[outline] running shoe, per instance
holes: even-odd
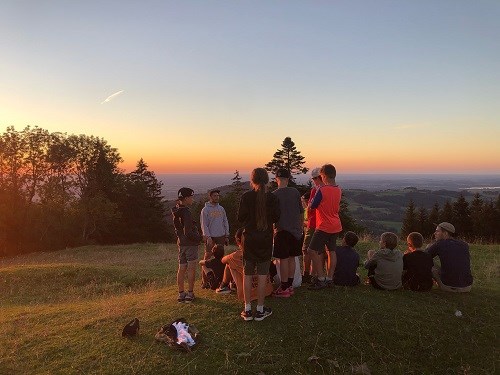
[[[220,287],[216,289],[216,293],[221,294],[230,294],[231,292],[231,290],[229,286],[223,285],[225,286],[220,286]]]
[[[184,302],[187,303],[191,303],[195,298],[194,293],[192,292],[187,292],[185,296]]]
[[[289,298],[291,295],[289,289],[290,288],[283,290],[280,285],[280,287],[274,291],[273,295],[274,297],[283,298]]]
[[[247,310],[243,310],[240,314],[241,317],[246,321],[250,321],[254,319],[253,315],[251,310],[245,311]]]
[[[178,297],[177,301],[180,303],[184,303],[185,302],[186,294],[185,292],[180,292],[178,296]]]
[[[254,320],[258,321],[262,321],[263,320],[267,317],[273,314],[271,308],[267,307],[263,307],[263,312],[256,311],[255,315]]]

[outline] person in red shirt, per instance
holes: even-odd
[[[342,225],[339,217],[340,203],[342,191],[335,181],[336,175],[336,168],[331,164],[326,164],[321,167],[320,174],[322,181],[324,185],[318,188],[314,197],[309,207],[316,210],[316,228],[310,243],[309,248],[314,270],[318,276],[317,281],[308,288],[313,290],[321,289],[333,284],[332,280],[336,265],[336,240],[338,235],[342,230]],[[322,256],[325,250],[326,245],[328,258],[327,273],[326,277],[323,268]]]

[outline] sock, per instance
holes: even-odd
[[[251,303],[245,303],[245,308],[244,306],[245,311],[251,311]]]
[[[293,278],[288,278],[288,287],[290,287],[294,284],[293,283],[294,278],[292,277]]]
[[[309,272],[305,271],[304,270],[303,276],[307,276],[306,277],[310,275]]]
[[[264,306],[262,305],[257,305],[257,312],[258,312],[262,313],[263,311]]]
[[[327,280],[325,281],[330,281],[333,279],[327,276],[325,279]]]

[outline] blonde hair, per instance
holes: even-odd
[[[257,193],[255,210],[256,224],[258,230],[262,231],[268,228],[267,218],[266,201],[266,186],[269,181],[269,177],[267,171],[263,168],[255,168],[251,174],[251,183],[252,187]]]

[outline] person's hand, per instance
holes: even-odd
[[[224,241],[225,246],[228,246],[229,244],[229,237],[226,236],[225,239],[225,243]]]

